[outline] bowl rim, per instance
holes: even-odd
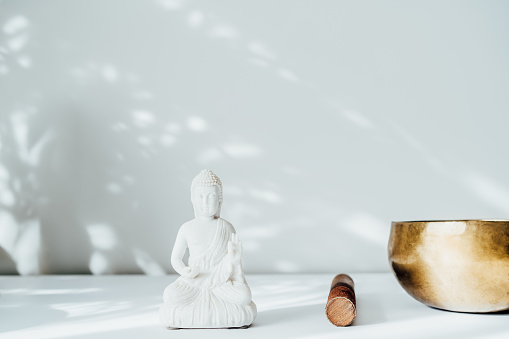
[[[505,223],[509,222],[509,219],[496,219],[490,218],[492,219],[455,219],[433,220],[424,220],[402,221],[392,221],[393,224],[397,223],[400,224],[424,223],[437,223],[458,222],[482,222]]]

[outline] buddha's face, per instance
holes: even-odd
[[[220,205],[219,194],[217,186],[195,186],[192,192],[192,202],[194,207],[195,213],[199,216],[209,218],[215,216],[219,210]]]

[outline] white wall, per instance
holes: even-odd
[[[270,1],[85,0],[17,1],[0,2],[0,273],[78,273],[171,272],[169,257],[178,227],[193,216],[188,189],[192,179],[203,168],[213,169],[223,181],[225,196],[222,216],[234,224],[244,244],[244,265],[247,272],[348,272],[389,270],[385,251],[391,220],[420,219],[509,217],[508,145],[509,101],[509,3],[505,1]]]

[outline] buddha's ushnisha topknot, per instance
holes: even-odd
[[[220,179],[211,171],[207,169],[203,169],[193,180],[191,186],[191,191],[192,193],[194,187],[199,186],[206,186],[204,187],[213,186],[217,186],[218,188],[219,196],[219,200],[222,201],[222,184]]]

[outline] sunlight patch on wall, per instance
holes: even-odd
[[[156,0],[156,4],[158,4],[162,7],[167,10],[176,10],[180,9],[183,5],[184,1],[182,0]]]
[[[255,189],[254,188],[249,190],[249,194],[253,197],[260,200],[270,203],[275,204],[277,204],[281,202],[281,198],[279,195],[272,191],[267,190]]]
[[[153,276],[161,276],[166,274],[166,273],[160,264],[155,261],[148,253],[142,250],[134,248],[132,252],[135,258],[135,261],[138,266],[145,274]]]
[[[89,236],[92,246],[96,249],[105,250],[109,250],[114,248],[117,243],[117,239],[111,227],[107,225],[103,224],[92,224],[86,226],[86,230]]]
[[[0,204],[4,205],[2,206],[10,207],[14,206],[14,205],[16,201],[15,197],[13,193],[10,189],[6,187],[2,187],[0,191]]]
[[[350,110],[343,110],[342,113],[343,117],[359,127],[366,129],[371,129],[375,128],[375,125],[367,118],[363,115],[358,112],[357,112]]]
[[[442,162],[437,158],[433,152],[431,152],[411,133],[397,124],[392,122],[392,126],[397,134],[404,140],[407,145],[422,155],[424,159],[433,169],[442,174],[446,174],[446,169]]]
[[[53,132],[50,130],[45,131],[41,137],[37,140],[31,148],[29,147],[28,138],[28,123],[29,115],[37,113],[36,107],[26,107],[24,111],[18,111],[11,113],[11,126],[14,138],[15,139],[19,157],[27,164],[34,166],[38,164],[42,153],[47,144],[53,137]]]
[[[17,111],[12,113],[11,114],[11,124],[13,135],[18,147],[17,147],[20,152],[19,156],[23,157],[28,147],[27,142],[27,136],[28,130],[27,121],[28,119],[26,113],[21,111]]]
[[[105,255],[105,254],[98,251],[97,251],[93,253],[92,252],[89,263],[89,268],[92,274],[97,275],[112,273],[108,260]]]
[[[25,56],[20,56],[17,60],[18,64],[22,67],[26,69],[30,68],[32,65],[32,60],[29,56],[23,55]]]
[[[44,132],[43,136],[39,138],[35,144],[29,151],[25,160],[28,163],[33,166],[35,166],[39,164],[44,151],[54,137],[54,131],[48,130]]]
[[[461,180],[464,185],[469,189],[481,200],[496,209],[507,215],[509,212],[509,191],[503,188],[500,184],[495,182],[486,176],[473,172],[469,172],[462,175]]]
[[[39,220],[32,219],[21,224],[19,228],[20,232],[18,236],[14,250],[12,254],[13,259],[15,260],[18,272],[22,275],[31,275],[39,273],[39,266],[40,236],[40,224]]]
[[[354,214],[341,221],[341,225],[342,229],[347,230],[352,233],[360,237],[364,240],[380,246],[386,246],[386,240],[389,236],[389,232],[390,228],[381,220],[367,214]]]
[[[282,78],[291,82],[298,83],[300,82],[300,80],[296,74],[291,71],[287,69],[280,68],[279,70],[278,68],[277,74]]]
[[[4,24],[3,28],[3,32],[8,35],[11,35],[16,33],[19,31],[24,29],[28,27],[29,23],[28,19],[23,16],[19,15],[11,18]]]
[[[189,117],[187,121],[187,125],[190,130],[197,132],[202,132],[206,130],[207,128],[207,124],[205,120],[199,117]]]
[[[118,194],[122,192],[123,190],[121,185],[117,183],[113,182],[106,184],[106,188],[107,192],[111,193],[112,194]]]
[[[164,134],[159,137],[159,142],[162,146],[166,147],[170,147],[176,143],[177,139],[173,135],[169,134]]]
[[[153,114],[151,112],[143,110],[137,110],[132,112],[133,123],[137,126],[141,128],[144,128],[149,126],[155,122],[155,118]]]
[[[122,179],[125,183],[129,185],[133,185],[136,181],[137,180],[133,177],[129,175],[126,175],[122,177]]]
[[[27,43],[29,39],[29,38],[28,34],[23,34],[18,36],[10,38],[7,42],[7,47],[13,52],[17,52],[24,48]]]
[[[190,13],[188,17],[188,23],[190,27],[195,28],[201,27],[204,21],[204,15],[201,11],[195,10]]]
[[[275,60],[276,56],[274,52],[273,52],[266,46],[263,43],[254,41],[256,42],[253,42],[249,43],[247,47],[249,51],[258,56],[266,59]]]
[[[10,176],[8,170],[0,163],[0,204],[7,207],[12,207],[15,203],[15,197],[9,186],[9,180]],[[0,233],[4,224],[0,223]],[[1,235],[0,240],[1,242]]]
[[[234,158],[241,158],[256,157],[262,155],[262,149],[257,146],[252,144],[242,143],[236,142],[238,143],[233,143],[227,144],[222,147],[226,154]]]
[[[105,65],[102,67],[101,74],[102,76],[105,81],[108,82],[112,83],[117,81],[118,79],[118,72],[114,66],[110,65]]]
[[[226,24],[222,23],[224,24],[218,24],[211,28],[209,35],[214,38],[231,39],[235,39],[239,37],[240,33],[237,29],[230,25]]]
[[[112,128],[112,130],[116,132],[120,132],[129,130],[129,128],[125,123],[121,122],[116,122],[118,123],[114,123],[111,128]]]

